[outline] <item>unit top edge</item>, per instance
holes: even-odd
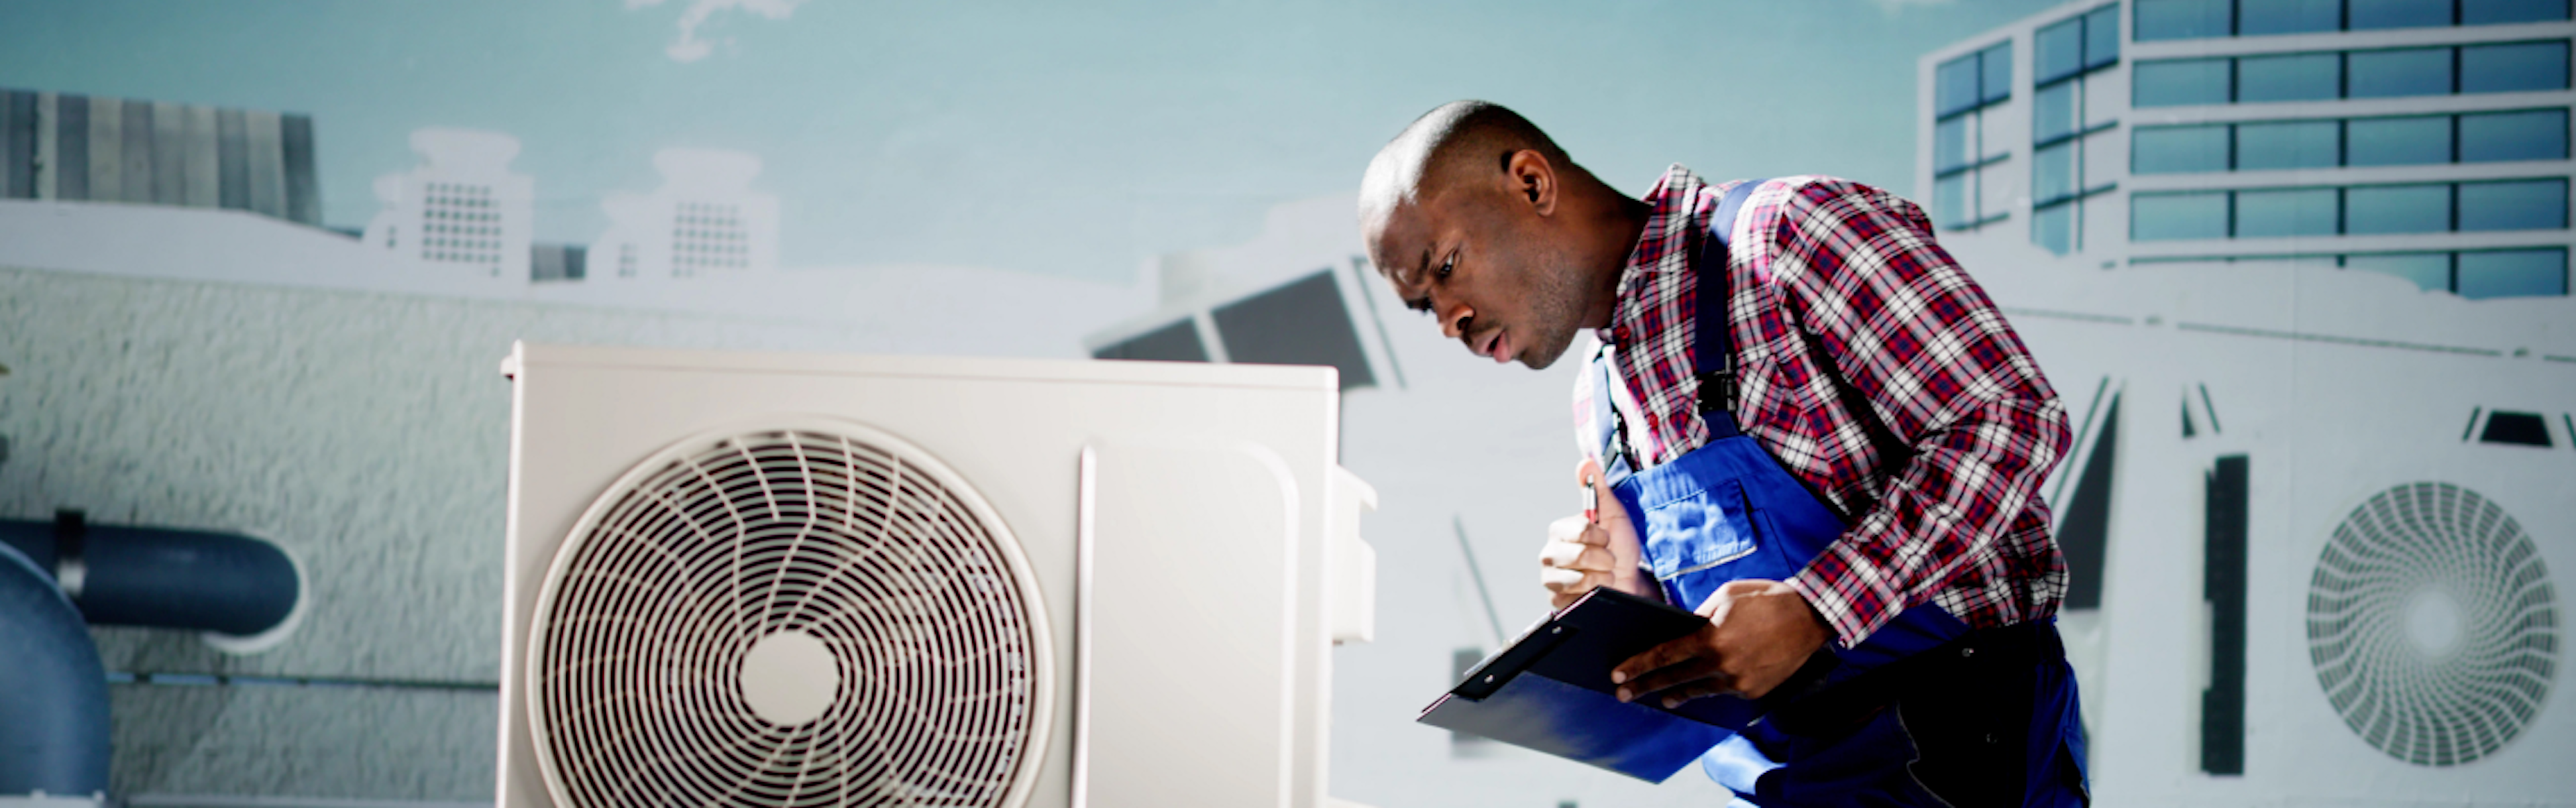
[[[1328,392],[1338,391],[1338,372],[1330,367],[1072,359],[1036,359],[970,356],[641,348],[637,347],[519,342],[504,362],[510,371],[524,374],[552,367],[577,367],[635,369],[654,368],[716,372],[811,374],[1001,381],[1213,386]]]

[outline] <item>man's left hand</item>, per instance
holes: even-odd
[[[1697,610],[1710,622],[1693,634],[1667,642],[1627,660],[1613,670],[1612,681],[1620,686],[1616,695],[1622,702],[1657,694],[1667,709],[1694,698],[1731,693],[1750,699],[1762,697],[1795,673],[1828,638],[1830,632],[1803,597],[1783,582],[1751,579],[1728,582]]]

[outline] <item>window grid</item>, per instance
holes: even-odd
[[[1936,120],[1945,120],[2008,101],[2010,97],[2010,41],[2004,41],[1943,63],[1936,70]]]
[[[2066,255],[2084,249],[2085,228],[2084,223],[2089,194],[2075,197],[2043,206],[2034,206],[2030,237],[2032,243],[2057,255]]]
[[[2119,5],[2104,5],[2038,29],[2034,36],[2031,185],[2032,206],[2030,242],[2061,256],[2082,250],[2084,242],[2084,198],[2116,189],[2116,180],[2097,181],[2086,171],[2092,160],[2089,152],[2101,146],[2098,134],[2118,127],[2117,119],[2089,120],[2098,73],[2117,66],[2119,57]]]
[[[2503,0],[2435,0],[2396,4],[2359,3],[2368,13],[2357,15],[2354,0],[2337,3],[2334,25],[2247,32],[2245,0],[2134,0],[2133,24],[2137,41],[2162,41],[2345,31],[2506,24],[2570,19],[2569,4],[2563,0]],[[2444,14],[2432,8],[2437,5],[2448,11]]]
[[[2200,57],[2144,61],[2133,74],[2132,105],[2136,107],[2193,106],[2222,104],[2345,100],[2357,97],[2386,98],[2564,90],[2569,88],[2569,39],[2550,39],[2463,45],[2258,54],[2229,57]],[[2403,52],[2448,49],[2450,66],[2447,92],[2374,92],[2354,96],[2352,58],[2377,58]],[[2283,63],[2323,56],[2335,57],[2334,92],[2248,98],[2246,62]],[[2468,62],[2469,55],[2507,57],[2519,49],[2526,53],[2540,52],[2533,47],[2555,46],[2551,64],[2543,64],[2540,70],[2524,73],[2500,63],[2492,74]],[[2213,93],[2193,82],[2183,70],[2219,62],[2226,66],[2225,92]],[[2294,73],[2283,71],[2279,77],[2296,84]],[[2481,86],[2470,86],[2474,69]]]
[[[2040,185],[2040,173],[2036,150],[2034,160],[2034,209],[2045,208],[2116,190],[2118,186],[2117,180],[2094,181],[2084,167],[2089,163],[2086,151],[2098,145],[2098,139],[2086,139],[2050,147],[2067,149],[2068,174],[2061,188],[2045,188]]]
[[[2409,280],[2423,290],[2448,292],[2472,299],[2568,295],[2571,284],[2565,247],[2542,247],[2451,251],[2427,251],[2207,258],[2140,259],[2135,265],[2329,261],[2335,266],[2349,271],[2378,272]],[[2502,278],[2494,276],[2520,271]]]
[[[2118,6],[2114,2],[2038,29],[2034,37],[2033,77],[2035,90],[2115,66],[2119,57]],[[2073,63],[2062,66],[2052,64],[2051,56],[2072,49]]]
[[[2505,180],[2140,193],[2131,196],[2131,241],[2142,241],[2411,234],[2567,229],[2567,177]],[[2249,221],[2269,223],[2274,218],[2297,219],[2302,211],[2247,207],[2247,196],[2269,199],[2331,191],[2334,227],[2310,232],[2245,233]],[[2393,199],[2407,192],[2437,191],[2445,196],[2440,227],[2408,224],[2402,214],[2394,227],[2376,224],[2377,216],[2356,215],[2353,194]],[[2224,198],[2218,221],[2200,220],[2204,232],[2190,232],[2191,210],[2184,208],[2159,209],[2157,205],[2169,200],[2179,203],[2214,196]],[[2463,202],[2473,197],[2480,203],[2475,216],[2464,216]],[[2356,220],[2367,218],[2372,226],[2356,229]],[[2264,218],[2249,215],[2259,209]],[[2179,217],[2158,222],[2164,216]]]
[[[2461,93],[2462,59],[2462,49],[2454,46],[2450,51],[2450,94],[2457,94]],[[2349,70],[2346,69],[2344,79],[2345,83],[2344,96],[2349,98]],[[2350,60],[2348,55],[2345,60]]]
[[[1937,226],[1952,230],[1973,230],[2007,218],[2007,214],[1981,216],[1989,190],[1984,169],[2007,160],[2009,150],[1988,151],[1988,145],[2001,142],[1987,131],[1988,111],[2011,100],[2011,42],[2007,40],[1940,64],[1935,73],[1934,213]]]
[[[483,266],[497,273],[501,259],[502,227],[491,187],[483,185],[433,181],[424,188],[422,233],[419,238],[419,256],[425,260]]]
[[[2508,109],[2433,115],[2407,115],[2314,119],[2286,119],[2186,125],[2137,127],[2133,132],[2130,171],[2135,174],[2180,174],[2311,168],[2455,164],[2459,163],[2568,159],[2568,107]],[[2336,129],[2334,153],[2324,164],[2303,166],[2248,166],[2242,148],[2247,128],[2274,127],[2301,123],[2331,123]],[[2447,132],[2442,159],[2410,159],[2401,154],[2358,161],[2352,132],[2356,125],[2372,127],[2439,118]],[[2225,145],[2219,163],[2205,167],[2174,167],[2159,160],[2168,151],[2146,143],[2151,138],[2188,135],[2203,132],[2218,133]],[[2515,149],[2506,132],[2491,140],[2482,136],[2474,144],[2464,133],[2470,122],[2499,122],[2518,117],[2545,122],[2547,113],[2555,113],[2554,123],[2545,123],[2533,131],[2549,133],[2555,140],[2544,140]]]
[[[676,206],[673,223],[672,272],[675,277],[695,277],[700,270],[741,269],[748,267],[749,238],[737,205],[716,203],[683,202]]]
[[[2108,119],[2096,122],[2086,123],[2080,120],[2084,113],[2080,109],[2075,113],[2079,119],[2073,128],[2065,131],[2044,135],[2034,132],[2033,149],[2050,147],[2060,143],[2085,137],[2116,128],[2118,124],[2117,119]],[[2088,81],[2081,81],[2071,84],[2062,84],[2057,86],[2074,87],[2084,91],[2078,95],[2089,96]],[[2079,100],[2079,104],[2089,102],[2089,97]]]

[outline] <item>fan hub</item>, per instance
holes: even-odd
[[[819,717],[831,707],[839,687],[839,668],[829,648],[820,640],[802,631],[788,630],[770,634],[755,642],[743,658],[737,679],[742,698],[756,716],[778,726],[797,726]]]
[[[2438,657],[2447,654],[2457,646],[2464,629],[2461,608],[2457,599],[2439,588],[2427,588],[2411,597],[2405,609],[2406,634],[2416,649],[2428,656]]]

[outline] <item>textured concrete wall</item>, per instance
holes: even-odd
[[[112,688],[114,764],[111,779],[116,795],[279,795],[491,803],[494,777],[498,693],[337,687],[219,687],[122,685]]]
[[[109,628],[96,631],[109,669],[491,683],[496,681],[510,387],[496,369],[513,340],[715,348],[890,352],[906,350],[858,316],[844,324],[656,313],[559,305],[0,269],[0,433],[10,452],[0,463],[0,518],[45,519],[57,508],[86,508],[92,523],[164,525],[238,531],[277,542],[308,563],[314,608],[295,637],[263,655],[229,658],[181,632]],[[496,692],[370,688],[188,687],[126,684],[115,687],[116,793],[245,794],[435,800],[490,800]],[[1027,354],[1071,355],[1079,345],[1033,344]]]

